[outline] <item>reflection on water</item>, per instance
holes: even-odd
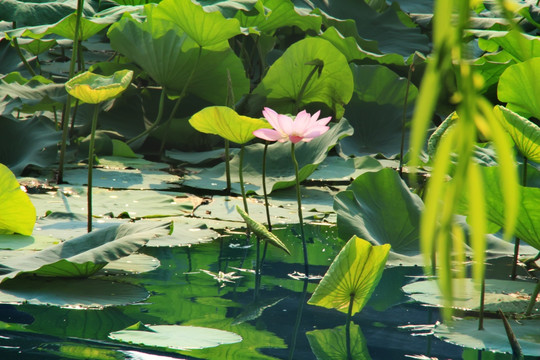
[[[133,359],[140,360],[199,359],[239,360],[249,359],[346,359],[344,328],[346,314],[305,304],[319,280],[300,280],[292,274],[303,271],[303,258],[301,241],[290,228],[275,230],[291,251],[291,256],[272,246],[268,247],[257,292],[255,288],[256,246],[245,246],[245,236],[239,235],[221,238],[211,243],[179,248],[145,248],[142,252],[160,259],[161,265],[158,269],[144,274],[125,276],[115,279],[144,287],[152,296],[142,304],[106,308],[101,310],[78,310],[36,305],[0,306],[0,359],[91,359],[100,360]],[[404,359],[408,358],[467,359],[479,359],[478,354],[440,341],[430,336],[411,336],[412,332],[401,327],[405,325],[432,324],[438,320],[437,312],[410,302],[399,289],[422,271],[418,268],[390,268],[385,270],[382,279],[367,306],[353,318],[354,323],[351,327],[352,351],[353,359]],[[107,337],[110,332],[120,330],[139,321],[148,324],[176,324],[209,327],[233,332],[242,336],[243,342],[199,350],[179,352],[131,347],[110,341]],[[311,274],[322,276],[343,244],[336,236],[335,227],[306,226]]]

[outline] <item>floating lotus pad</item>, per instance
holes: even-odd
[[[24,279],[19,279],[2,284],[0,291],[0,303],[17,305],[24,304],[57,306],[65,308],[75,308],[80,309],[127,305],[145,300],[150,295],[144,288],[134,285],[109,281],[92,279],[44,279],[26,278]]]
[[[486,279],[485,292],[485,311],[491,312],[495,312],[499,309],[506,313],[520,313],[525,311],[529,302],[530,296],[535,287],[535,283],[529,282],[504,280],[490,279]],[[473,282],[469,277],[464,279],[453,279],[452,285],[453,289],[453,293],[452,306],[457,309],[478,311],[480,307],[480,287]],[[418,302],[429,305],[440,307],[444,306],[444,299],[435,280],[427,280],[425,281],[419,281],[406,285],[402,288],[405,293]],[[535,307],[536,311],[540,310],[540,304],[536,303]]]
[[[484,330],[478,330],[478,319],[454,320],[451,325],[439,324],[436,325],[433,332],[436,337],[450,343],[465,347],[490,351],[495,352],[512,353],[512,351],[502,320],[498,319],[484,319]],[[516,321],[510,320],[510,325],[519,343],[524,356],[537,356],[540,352],[540,320],[522,320]]]
[[[237,343],[242,341],[242,337],[232,332],[210,328],[191,326],[167,325],[156,325],[152,326],[146,325],[140,326],[132,326],[120,331],[112,332],[109,336],[111,339],[138,345],[161,348],[168,348],[178,350],[184,350],[201,349],[218,346],[224,344],[230,344]]]

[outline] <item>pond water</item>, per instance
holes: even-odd
[[[303,270],[301,241],[297,236],[298,228],[284,228],[275,231],[291,250],[291,256],[272,246],[267,249],[259,289],[255,292],[255,262],[256,246],[246,246],[246,235],[237,234],[223,237],[212,242],[188,247],[145,248],[141,251],[160,260],[162,266],[150,272],[122,277],[121,281],[141,286],[150,292],[150,297],[142,303],[98,310],[79,310],[37,305],[0,305],[0,359],[129,359],[138,360],[197,359],[343,359],[345,313],[306,304],[318,281],[314,279],[306,281],[296,275]],[[351,328],[351,336],[358,350],[356,359],[511,359],[510,355],[498,355],[468,350],[444,342],[432,336],[416,335],[428,332],[419,328],[411,330],[412,325],[434,324],[439,318],[439,311],[411,302],[400,288],[422,274],[421,268],[387,268],[367,307],[353,317],[354,324]],[[121,330],[139,321],[145,324],[191,325],[215,328],[235,332],[244,338],[241,342],[199,350],[177,352],[156,350],[116,343],[108,338],[110,332]],[[310,225],[306,229],[309,244],[310,274],[322,276],[343,244],[337,240],[335,227]],[[506,262],[499,262],[496,268],[506,270]]]

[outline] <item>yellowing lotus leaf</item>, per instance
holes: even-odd
[[[113,99],[123,92],[129,85],[133,76],[133,71],[129,70],[120,70],[109,76],[98,75],[88,71],[76,76],[68,81],[65,85],[67,92],[72,96],[86,103],[97,104],[107,100]]]
[[[0,234],[6,234],[16,233],[24,235],[31,235],[36,221],[36,211],[34,206],[25,192],[21,190],[20,186],[14,175],[6,165],[0,164]]]
[[[244,116],[237,114],[233,109],[222,106],[212,106],[204,109],[193,115],[189,121],[192,126],[197,130],[204,133],[215,134],[235,143],[242,144],[246,143],[254,138],[253,131],[262,128],[271,128],[270,124],[266,121],[261,119]]]

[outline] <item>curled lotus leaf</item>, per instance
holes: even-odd
[[[133,71],[129,70],[121,70],[116,72],[111,76],[98,75],[88,71],[77,76],[68,81],[65,85],[67,92],[74,97],[84,102],[92,104],[97,104],[107,100],[113,99],[127,89],[133,77]]]

